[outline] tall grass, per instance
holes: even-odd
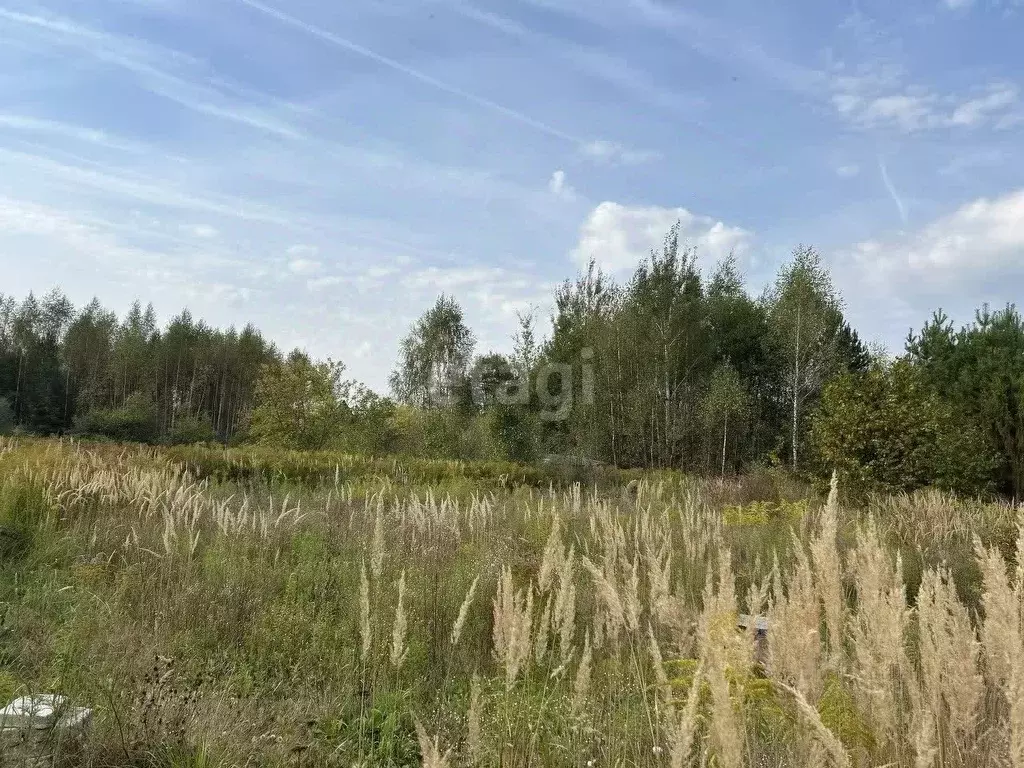
[[[373,464],[334,457],[232,451],[227,462],[264,467],[258,473],[200,471],[193,453],[41,441],[0,443],[0,533],[18,544],[0,551],[0,692],[59,690],[98,711],[94,735],[72,764],[92,766],[755,766],[1024,766],[1024,531],[1016,509],[926,495],[844,507],[836,486],[826,503],[777,482],[705,483],[669,475],[651,476],[626,493],[627,476],[586,485],[482,480],[492,470],[471,465]],[[756,621],[740,629],[740,613],[767,617],[768,645],[756,637]],[[329,467],[337,469],[300,475],[290,466]]]

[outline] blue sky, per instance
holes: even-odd
[[[253,321],[282,345],[342,359],[356,377],[382,389],[403,332],[442,290],[458,296],[484,348],[507,348],[517,311],[533,306],[546,313],[554,286],[592,257],[614,275],[626,276],[676,219],[708,267],[731,250],[738,254],[752,286],[762,286],[799,242],[822,250],[846,299],[850,317],[868,338],[894,347],[938,305],[965,321],[978,303],[1016,301],[1024,281],[1024,46],[1024,4],[1016,0],[930,0],[838,2],[571,0],[0,0],[0,291],[19,296],[60,284],[79,305],[95,295],[121,312],[136,298],[153,303],[164,320],[184,306],[216,325]]]

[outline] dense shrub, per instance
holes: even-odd
[[[920,371],[907,362],[899,361],[887,366],[877,365],[864,374],[843,376],[826,387],[818,413],[813,418],[812,439],[823,474],[838,469],[844,481],[858,490],[889,492],[906,492],[929,486],[973,495],[989,489],[996,460],[983,435],[948,402],[932,391]]]
[[[165,442],[172,445],[214,442],[217,438],[214,428],[208,418],[201,416],[187,416],[177,419],[168,432]]]
[[[136,393],[130,396],[123,407],[114,409],[95,409],[87,413],[76,421],[76,432],[83,435],[93,435],[126,442],[153,443],[158,436],[156,406],[144,393]]]
[[[15,425],[15,421],[14,414],[9,402],[4,398],[0,398],[0,435],[9,435],[14,431]]]

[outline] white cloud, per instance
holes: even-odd
[[[957,126],[972,127],[983,123],[994,113],[1002,112],[1016,104],[1018,99],[1018,88],[1010,83],[994,83],[987,88],[987,92],[983,95],[965,102],[957,107],[950,118],[950,124]]]
[[[852,69],[841,61],[834,64],[830,80],[831,102],[837,113],[859,127],[869,129],[890,129],[908,134],[937,129],[999,127],[1014,115],[1013,110],[1018,103],[1019,89],[1011,83],[999,81],[977,86],[966,93],[943,93],[931,87],[913,83],[904,68],[869,36],[869,62]]]
[[[322,266],[320,262],[311,259],[303,258],[294,258],[288,263],[289,271],[298,275],[308,275],[319,271]]]
[[[973,5],[974,0],[942,0],[944,5],[951,10],[957,10],[967,8]]]
[[[219,235],[219,231],[214,227],[207,225],[192,225],[182,227],[183,230],[194,237],[202,239],[211,239],[216,237]]]
[[[993,199],[982,198],[964,205],[956,211],[934,221],[919,231],[889,240],[872,240],[859,243],[849,257],[867,281],[876,286],[898,291],[925,292],[931,294],[962,294],[969,290],[1006,290],[1024,280],[1024,188]]]
[[[579,241],[572,253],[572,259],[583,266],[593,258],[599,266],[610,273],[626,273],[632,270],[655,249],[660,247],[672,226],[679,222],[681,240],[684,244],[696,247],[705,259],[718,260],[731,252],[742,253],[750,247],[751,233],[741,228],[727,225],[712,218],[694,214],[683,208],[670,208],[654,206],[628,206],[613,202],[603,202],[592,211],[581,228]]]
[[[860,167],[855,164],[845,164],[847,165],[842,165],[836,168],[836,174],[842,178],[852,178],[858,176],[860,173]]]
[[[661,156],[655,151],[631,149],[617,142],[605,140],[593,140],[580,146],[580,152],[586,157],[598,163],[617,165],[637,165],[653,161]]]
[[[837,254],[831,262],[837,286],[841,286],[849,311],[849,318],[863,338],[881,341],[894,351],[902,350],[908,331],[918,331],[935,310],[943,309],[957,324],[970,322],[982,304],[998,307],[1020,300],[1018,287],[1024,282],[1024,188],[994,198],[974,200],[912,232],[898,233],[861,242]]]
[[[570,201],[576,199],[576,190],[567,182],[564,170],[556,170],[549,181],[548,187],[550,192],[557,197]]]
[[[309,291],[314,292],[320,291],[343,284],[346,280],[339,276],[327,276],[308,280],[306,284]]]
[[[403,278],[402,284],[409,288],[448,292],[469,287],[484,285],[494,285],[517,286],[524,283],[524,279],[500,267],[471,266],[437,267],[433,266],[422,268],[410,273]]]
[[[298,275],[311,275],[321,270],[323,264],[315,258],[319,253],[318,247],[307,245],[293,245],[286,250],[289,257],[288,268],[291,273]]]
[[[860,127],[869,128],[881,127],[894,128],[905,133],[911,133],[935,126],[940,122],[936,97],[926,91],[916,89],[895,93],[887,92],[892,87],[880,82],[874,77],[843,76],[833,80],[832,104],[839,113]]]

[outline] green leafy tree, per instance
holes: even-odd
[[[933,390],[920,370],[905,359],[886,365],[874,365],[867,373],[843,375],[826,386],[818,409],[812,419],[811,442],[823,476],[837,469],[844,479],[859,489],[891,492],[910,491],[929,485],[970,495],[987,490],[995,459],[982,433],[963,417],[956,407]]]
[[[344,366],[331,361],[316,363],[303,353],[295,350],[283,363],[267,365],[256,387],[256,403],[251,419],[249,439],[260,445],[299,450],[321,450],[334,446],[340,441],[350,416],[349,408],[341,398]]]
[[[780,357],[788,361],[785,375],[791,409],[790,440],[792,468],[798,470],[804,408],[819,395],[823,386],[841,370],[840,341],[843,329],[842,304],[819,254],[812,247],[800,246],[794,252],[792,261],[782,269],[775,283],[766,294],[771,337]]]
[[[401,342],[398,364],[390,379],[391,388],[400,402],[420,407],[432,408],[457,406],[466,396],[469,367],[475,344],[474,336],[465,323],[463,311],[454,298],[442,294],[433,307],[416,322],[411,331]]]
[[[993,313],[986,307],[978,312],[974,323],[955,332],[949,319],[940,311],[920,332],[908,340],[909,357],[922,371],[931,385],[963,413],[985,434],[992,449],[1000,458],[995,474],[1000,490],[1017,499],[1024,498],[1024,320],[1014,306]]]
[[[721,434],[721,476],[725,477],[727,466],[730,429],[738,430],[739,422],[749,414],[749,394],[735,368],[727,363],[719,366],[713,373],[702,405],[701,416],[704,423],[710,430],[718,430]]]

